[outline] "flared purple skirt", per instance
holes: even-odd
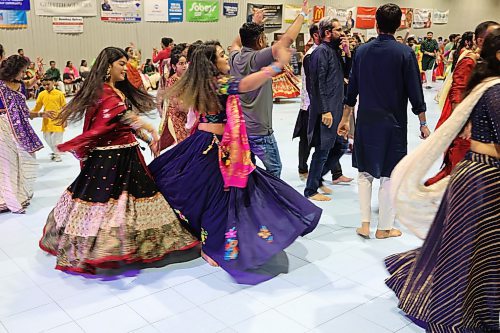
[[[203,131],[197,132],[153,161],[149,167],[158,187],[179,217],[202,242],[203,251],[213,259],[239,283],[256,284],[272,278],[272,275],[256,271],[277,254],[287,247],[298,237],[312,231],[318,224],[322,211],[290,186],[259,167],[249,175],[247,188],[231,188],[225,191],[222,177],[218,163],[218,146],[214,143],[214,134]]]

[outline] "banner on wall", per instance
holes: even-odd
[[[343,9],[331,8],[330,12],[334,18],[338,19],[342,26],[351,29],[355,27],[355,21],[354,19],[356,11],[356,7],[350,7],[352,8]]]
[[[203,0],[186,0],[186,18],[187,22],[217,22],[219,18],[219,1]]]
[[[83,17],[53,17],[52,21],[53,29],[54,33],[72,34],[76,34],[83,33],[83,28],[84,22]]]
[[[449,10],[443,11],[434,10],[432,22],[435,24],[447,24],[448,22],[449,14]]]
[[[223,15],[227,17],[236,17],[238,14],[238,3],[230,3],[224,2],[223,5]]]
[[[183,22],[183,0],[169,0],[168,3],[168,21],[171,22]]]
[[[94,0],[34,0],[35,8],[35,14],[38,16],[75,16],[82,17],[97,16],[97,2]]]
[[[148,22],[168,22],[168,14],[169,6],[168,1],[162,0],[144,0],[144,20]]]
[[[111,22],[140,22],[141,18],[142,6],[141,1],[135,0],[101,0],[101,20]]]
[[[30,10],[30,1],[28,0],[0,0],[0,10]]]
[[[375,16],[377,8],[375,7],[357,7],[357,12],[355,26],[360,29],[373,29],[375,26]]]
[[[401,24],[399,28],[400,29],[405,29],[410,28],[412,27],[413,19],[413,9],[411,8],[401,8],[402,13]]]
[[[6,10],[0,10],[0,29],[22,29],[27,28],[27,15],[26,11]]]
[[[264,25],[265,29],[278,29],[282,27],[283,11],[283,5],[269,5],[257,4],[247,3],[247,22],[251,22],[253,18],[254,10],[259,9],[264,9],[265,12],[264,15],[265,20]]]
[[[325,16],[326,8],[325,6],[314,6],[313,9],[313,22],[316,23],[318,22]]]
[[[284,13],[284,19],[286,23],[293,23],[302,10],[302,6],[293,5],[289,5],[285,4]],[[305,18],[304,22],[309,22],[309,17]]]
[[[432,25],[432,16],[433,10],[431,9],[421,9],[415,8],[414,11],[413,28],[418,29],[430,28]]]

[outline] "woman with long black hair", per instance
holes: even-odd
[[[160,190],[182,220],[202,240],[202,256],[213,266],[219,265],[239,283],[255,284],[272,278],[272,274],[257,270],[274,256],[292,243],[298,236],[307,234],[315,228],[321,215],[321,210],[288,185],[252,163],[244,119],[237,94],[255,90],[281,72],[290,59],[290,49],[280,48],[278,61],[267,67],[240,80],[230,77],[228,58],[220,44],[211,42],[196,47],[187,71],[170,89],[169,95],[178,97],[185,108],[195,108],[200,115],[198,130],[186,139],[153,161],[149,167]]]
[[[115,267],[118,263],[149,262],[161,259],[170,252],[194,247],[199,242],[185,231],[169,205],[155,186],[140,152],[136,136],[149,144],[155,154],[158,136],[152,125],[142,122],[139,117],[156,107],[152,97],[145,92],[135,87],[126,79],[127,53],[119,48],[109,47],[101,51],[81,89],[60,114],[60,122],[74,122],[84,118],[83,133],[71,140],[58,146],[58,150],[72,153],[83,162],[81,172],[64,193],[48,217],[39,245],[43,250],[58,257],[56,269],[73,272],[94,274],[98,267]]]
[[[386,259],[386,265],[391,275],[385,282],[396,294],[400,301],[399,306],[405,313],[425,323],[428,332],[499,332],[500,294],[500,226],[499,222],[500,202],[500,84],[500,28],[496,28],[486,37],[479,60],[468,83],[465,98],[446,122],[426,141],[396,167],[392,176],[394,193],[395,207],[399,220],[413,230],[424,231],[420,236],[425,237],[425,224],[429,221],[428,217],[435,216],[422,248],[391,256]],[[444,193],[438,188],[423,188],[419,182],[442,152],[462,129],[467,120],[472,123],[470,150],[454,170]],[[435,203],[441,201],[438,210]]]

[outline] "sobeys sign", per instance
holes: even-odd
[[[214,1],[186,0],[186,17],[188,22],[211,22],[218,21],[219,17],[219,1]]]

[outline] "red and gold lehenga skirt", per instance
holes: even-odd
[[[281,98],[281,99],[298,97],[300,94],[300,81],[298,77],[294,75],[291,67],[288,65],[284,67],[283,72],[272,79],[273,97],[274,99]]]
[[[189,232],[184,229],[170,206],[158,190],[147,169],[137,143],[119,146],[96,148],[83,163],[80,174],[64,193],[49,215],[39,244],[43,250],[57,257],[56,269],[81,273],[95,274],[97,268],[115,268],[121,263],[144,262],[151,262],[162,259],[170,252],[192,248],[199,243]]]

